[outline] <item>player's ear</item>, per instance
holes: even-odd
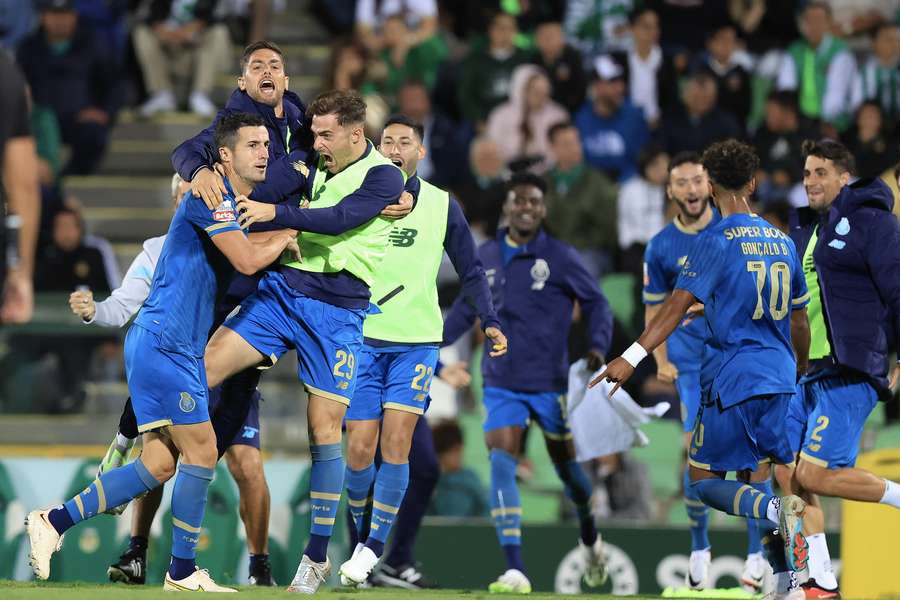
[[[226,163],[231,162],[231,152],[229,148],[225,146],[219,147],[219,156],[222,163]]]
[[[845,171],[839,175],[839,179],[842,186],[845,186],[849,183],[851,175],[849,171]]]
[[[751,195],[756,192],[757,185],[757,181],[756,176],[752,177],[749,183],[749,194]]]
[[[284,78],[284,89],[287,90],[289,89],[289,78],[290,77],[286,76]]]
[[[243,76],[239,76],[237,80],[238,88],[242,91],[246,91],[246,81]]]
[[[419,144],[418,155],[418,160],[420,160],[424,159],[427,154],[427,149],[424,144],[425,143],[420,142]]]

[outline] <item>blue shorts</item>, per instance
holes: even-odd
[[[210,418],[216,433],[220,458],[229,447],[236,445],[248,445],[260,449],[260,430],[259,413],[261,396],[258,390],[254,390],[248,401],[237,405],[221,402],[221,392],[217,389],[209,392],[209,408]]]
[[[706,396],[701,406],[700,415],[692,436],[689,461],[695,467],[716,472],[727,472],[749,470],[756,470],[760,464],[771,461],[782,464],[791,464],[795,456],[785,436],[785,423],[792,394],[771,394],[751,398],[737,405],[722,409],[720,403]]]
[[[485,432],[511,426],[526,427],[533,418],[542,429],[546,437],[553,439],[572,439],[567,420],[565,395],[555,392],[519,392],[497,387],[484,387],[483,400],[487,414],[483,427]]]
[[[356,390],[346,415],[347,420],[380,420],[386,408],[422,415],[427,409],[430,385],[433,377],[439,351],[437,346],[410,346],[401,352],[399,347],[381,348],[364,344],[358,355]]]
[[[244,301],[239,312],[225,322],[224,326],[234,331],[269,360],[273,365],[287,350],[296,349],[298,360],[298,375],[309,393],[328,398],[349,406],[356,384],[356,359],[362,343],[362,330],[365,311],[338,307],[310,297],[290,287],[280,273],[269,272],[260,283],[257,292]]]
[[[679,371],[678,377],[675,380],[675,385],[681,405],[681,416],[684,432],[692,432],[701,403],[700,375],[699,371],[695,371],[683,373]]]
[[[806,392],[806,386],[802,382],[797,385],[797,390],[790,403],[785,428],[785,434],[790,447],[796,456],[800,452],[806,433],[807,425],[809,416],[815,407],[815,401],[814,397]]]
[[[208,407],[208,394],[203,359],[160,348],[159,335],[133,323],[127,334],[124,346],[124,353],[127,380],[139,433],[146,432],[170,425],[183,425],[201,423],[209,420]]]
[[[865,423],[878,401],[878,393],[872,384],[862,376],[829,370],[812,376],[801,381],[805,394],[809,399],[808,403],[812,405],[808,415],[800,458],[822,467],[832,469],[855,466],[860,439]]]

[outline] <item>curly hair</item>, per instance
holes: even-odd
[[[752,147],[733,139],[730,139],[710,145],[703,153],[701,160],[711,179],[715,184],[730,190],[739,190],[749,183],[752,179],[759,167],[760,161]]]

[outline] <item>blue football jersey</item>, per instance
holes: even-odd
[[[648,305],[661,304],[674,289],[679,275],[699,232],[686,230],[676,218],[651,239],[645,252],[644,261],[643,302]],[[705,319],[701,317],[684,326],[679,326],[666,342],[668,359],[678,368],[679,372],[696,372],[700,370],[706,331]],[[712,219],[706,229],[716,224],[720,219],[719,212],[714,210]]]
[[[134,323],[158,334],[163,349],[199,357],[203,356],[214,315],[217,298],[226,291],[234,270],[228,259],[216,248],[211,239],[215,235],[231,231],[243,231],[238,224],[234,196],[226,179],[229,191],[224,200],[215,210],[209,210],[204,203],[187,192],[172,220],[155,270],[150,293]]]
[[[723,219],[699,235],[680,274],[676,287],[688,291],[705,304],[705,312],[710,336],[707,341],[712,350],[720,352],[718,369],[712,383],[712,392],[724,407],[735,405],[753,396],[795,392],[796,362],[790,339],[790,315],[792,310],[804,307],[810,299],[796,248],[788,236],[757,215],[735,214]]]

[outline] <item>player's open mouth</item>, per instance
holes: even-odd
[[[273,92],[274,94],[275,89],[275,85],[273,81],[269,79],[265,79],[260,82],[259,87],[260,91],[265,92]]]
[[[401,160],[397,159],[393,159],[391,162],[396,166],[400,168],[404,167],[403,166],[403,164]]]

